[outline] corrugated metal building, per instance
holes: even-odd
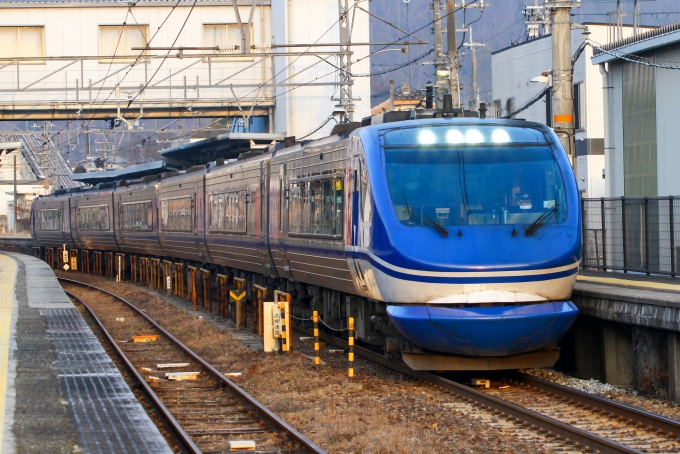
[[[592,67],[602,71],[603,85],[608,90],[605,116],[609,126],[605,134],[606,150],[606,197],[632,196],[659,196],[680,195],[680,179],[677,171],[680,152],[678,148],[678,130],[680,122],[676,113],[680,100],[680,26],[679,22],[601,47],[592,58]]]

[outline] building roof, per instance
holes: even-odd
[[[623,56],[647,51],[673,43],[680,42],[680,22],[676,22],[671,24],[651,30],[641,34],[614,42],[594,49],[594,55],[592,59],[592,64],[600,64],[619,59]]]
[[[123,180],[140,178],[149,175],[156,175],[165,172],[180,169],[184,166],[173,163],[164,160],[158,161],[131,166],[112,171],[90,172],[73,174],[69,175],[72,180],[82,183],[93,185],[97,184]]]
[[[184,162],[188,165],[199,165],[222,158],[225,159],[237,159],[241,153],[244,153],[250,150],[252,144],[259,145],[267,145],[275,141],[281,141],[285,138],[283,134],[254,133],[243,133],[233,132],[167,149],[160,153],[163,158]]]
[[[553,35],[550,33],[539,37],[519,43],[515,43],[505,47],[491,51],[492,55],[505,51],[509,49],[513,49],[523,45],[530,44],[545,38],[551,37]],[[589,21],[581,24],[582,25],[590,27],[610,27],[611,24],[604,22],[594,22]],[[622,28],[633,28],[633,25],[622,24]],[[640,25],[639,28],[645,28],[656,27],[654,26],[644,25]],[[572,28],[572,32],[580,30],[583,34],[583,28]]]

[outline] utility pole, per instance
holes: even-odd
[[[446,0],[447,22],[447,38],[448,50],[449,72],[448,90],[452,97],[452,104],[454,108],[459,108],[461,103],[460,96],[460,87],[458,71],[456,34],[455,13],[455,9],[456,5],[454,0]]]
[[[571,28],[570,13],[571,9],[580,5],[567,0],[553,0],[550,4],[552,24],[552,56],[553,78],[552,96],[553,118],[553,127],[569,157],[573,167],[576,169],[574,146],[573,88],[571,57]]]
[[[444,60],[443,49],[443,30],[441,20],[441,0],[432,0],[431,6],[433,14],[433,23],[434,59],[435,73],[434,102],[433,107],[436,107],[437,99],[442,99],[445,90],[444,87],[447,83],[447,79],[448,71]]]
[[[353,115],[355,107],[352,89],[353,79],[351,75],[351,59],[352,55],[350,50],[353,21],[350,16],[349,0],[338,0],[339,13],[340,17],[339,25],[340,27],[340,61],[341,63],[340,80],[347,84],[339,86],[340,96],[336,107],[345,111],[345,119],[350,122],[353,120]],[[356,8],[353,8],[352,14],[356,14]],[[355,4],[359,0],[354,0]]]
[[[427,62],[435,65],[435,97],[441,99],[444,93],[448,91],[452,96],[452,103],[454,108],[461,108],[458,56],[456,37],[456,32],[463,32],[467,29],[456,29],[455,14],[456,9],[479,8],[483,13],[483,8],[488,5],[484,0],[469,4],[464,0],[457,4],[454,0],[446,0],[447,50],[445,55],[443,47],[443,32],[441,12],[442,6],[442,0],[432,0],[431,7],[433,11],[433,20],[434,62]]]
[[[484,43],[479,43],[474,41],[472,35],[472,26],[468,27],[469,37],[469,42],[463,44],[471,49],[472,65],[472,87],[473,105],[473,109],[478,109],[480,102],[480,94],[477,81],[477,69],[476,48],[484,46]]]

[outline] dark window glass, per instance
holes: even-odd
[[[547,223],[560,223],[566,219],[566,202],[563,180],[552,150],[547,144],[530,144],[529,139],[539,139],[534,130],[504,131],[517,128],[489,128],[485,131],[465,128],[451,132],[455,128],[416,128],[404,142],[410,143],[420,138],[421,144],[389,146],[385,148],[385,156],[388,186],[398,219],[402,224],[415,227],[426,226],[430,220],[444,226],[504,224],[530,224],[551,209]],[[515,138],[523,144],[513,143]]]
[[[191,232],[193,227],[192,220],[192,197],[184,197],[182,198],[166,199],[161,201],[161,226],[163,231],[178,231]]]
[[[78,226],[79,230],[109,230],[110,225],[109,220],[108,205],[101,205],[99,206],[94,206],[78,207]]]
[[[343,199],[343,182],[340,176],[335,177],[293,182],[290,186],[289,219],[289,233],[342,237]]]
[[[245,190],[219,194],[211,194],[209,197],[209,227],[210,231],[238,232],[242,233],[246,231],[246,215]]]
[[[56,231],[61,230],[61,209],[47,209],[38,211],[38,220],[37,222],[38,230]]]
[[[121,218],[122,230],[137,231],[153,231],[152,201],[145,201],[143,202],[128,203],[122,204],[121,211]]]

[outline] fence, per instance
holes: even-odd
[[[612,270],[676,276],[680,252],[680,197],[631,197],[588,199],[583,199],[581,205],[583,221],[583,267],[602,270]]]

